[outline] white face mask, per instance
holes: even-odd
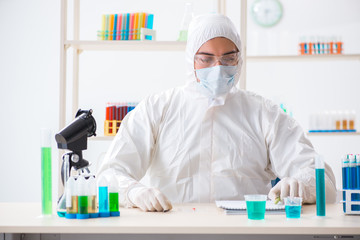
[[[206,89],[211,97],[216,97],[223,94],[228,93],[234,85],[234,78],[237,70],[237,66],[229,66],[217,65],[217,66],[206,68],[200,69],[196,69],[196,77],[200,80],[199,84]]]

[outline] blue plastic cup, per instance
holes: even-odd
[[[265,217],[266,203],[267,195],[246,195],[243,197],[245,197],[247,209],[248,219],[255,220],[263,220]]]
[[[301,210],[302,198],[298,197],[286,197],[288,198],[284,198],[285,210],[286,214],[286,218],[291,219],[296,219],[300,218],[301,214]]]

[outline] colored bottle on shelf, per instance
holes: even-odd
[[[191,21],[194,16],[192,3],[188,2],[185,5],[185,9],[183,17],[179,34],[178,41],[187,41],[187,37],[189,25]]]
[[[42,204],[42,214],[45,215],[51,215],[52,213],[52,173],[51,160],[52,162],[51,153],[51,130],[49,129],[42,129],[41,132],[41,182]]]

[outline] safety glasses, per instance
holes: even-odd
[[[200,68],[205,68],[214,66],[219,62],[222,64],[220,65],[229,66],[233,66],[237,65],[238,62],[239,52],[234,52],[236,53],[231,53],[220,56],[209,55],[205,54],[196,54],[194,60],[195,58],[195,62],[199,65]]]

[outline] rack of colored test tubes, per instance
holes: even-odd
[[[97,185],[97,183],[94,175],[90,176],[78,175],[80,176],[71,176],[66,183],[65,187],[66,205],[66,209],[65,218],[70,219],[84,219],[115,216],[120,216],[119,207],[119,198],[116,186],[111,185],[109,186],[108,182],[105,178],[101,178]],[[113,184],[116,184],[116,181],[112,181]]]
[[[309,132],[356,132],[355,122],[356,120],[356,113],[353,109],[353,111],[326,111],[315,113],[310,115],[309,122]]]
[[[308,37],[310,38],[305,37],[301,37],[301,39],[299,43],[299,53],[300,55],[304,55],[335,54],[342,54],[343,52],[343,43],[340,39],[340,37]]]
[[[141,12],[134,13],[130,13],[108,14],[102,14],[101,29],[97,35],[98,40],[155,40],[156,33],[153,29],[153,25],[154,15],[152,14]]]
[[[122,121],[126,115],[136,107],[137,103],[135,102],[128,102],[124,103],[107,103],[106,110],[106,118],[104,124],[104,135],[107,136],[115,136],[119,129]]]
[[[360,214],[360,154],[348,154],[342,158],[342,188],[343,194],[343,210],[345,214]]]

